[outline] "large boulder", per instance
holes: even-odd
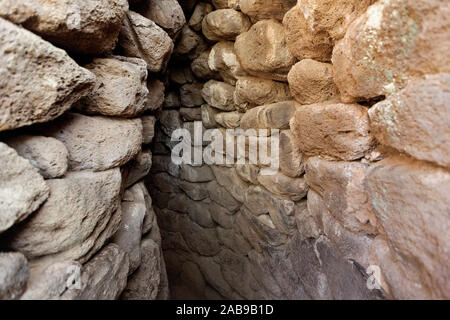
[[[187,83],[189,84],[184,84],[180,89],[180,100],[181,106],[190,108],[195,107],[200,107],[203,103],[204,105],[204,101],[202,97],[202,92],[203,84],[201,83]]]
[[[275,195],[279,197],[289,199],[293,201],[298,201],[305,197],[308,190],[308,186],[304,178],[293,178],[286,176],[280,172],[270,175],[258,174],[258,182],[268,190]]]
[[[343,37],[350,23],[364,13],[368,6],[377,0],[343,0],[339,1],[329,0],[299,0],[296,6],[287,12],[283,20],[286,32],[286,40],[290,50],[294,56],[300,60],[305,59],[313,59],[321,61],[330,61],[333,48],[335,42]]]
[[[29,270],[27,261],[23,254],[16,252],[10,252],[6,253],[0,253],[0,300],[14,300],[20,298],[26,287],[29,276]]]
[[[221,77],[228,83],[234,85],[239,77],[247,75],[247,74],[240,64],[239,60],[238,60],[234,50],[234,43],[230,41],[220,41],[212,47],[208,59],[208,64],[210,69],[214,71],[218,71]]]
[[[207,45],[203,38],[195,32],[187,25],[185,25],[177,39],[174,51],[175,56],[180,60],[184,60],[187,58],[193,60],[197,58],[203,51],[207,50]]]
[[[146,61],[148,70],[151,72],[158,72],[165,68],[173,50],[174,44],[168,34],[154,22],[130,10],[124,20],[119,36],[119,48],[121,53],[125,56],[141,58]]]
[[[295,143],[295,140],[290,130],[282,130],[279,135],[279,163],[280,171],[285,175],[293,178],[300,177],[304,172],[304,161],[302,153],[298,149]]]
[[[30,161],[33,166],[39,169],[41,175],[45,178],[49,179],[64,176],[68,168],[68,152],[63,143],[53,138],[41,136],[20,135],[9,139],[6,141],[9,146],[15,149],[20,156]]]
[[[173,39],[186,23],[185,16],[181,7],[177,0],[150,0],[148,1],[144,1],[142,5],[140,5],[138,10],[140,14],[156,23],[166,31]]]
[[[63,50],[55,48],[49,43],[28,31],[0,18],[0,119],[0,131],[8,130],[36,123],[49,121],[59,116],[71,107],[73,103],[88,93],[92,86],[95,78],[93,74],[77,65]],[[0,8],[5,3],[1,2]]]
[[[293,134],[295,138],[295,142],[301,152],[309,156],[319,155],[323,155],[332,157],[347,161],[355,160],[361,158],[372,149],[374,139],[370,133],[369,120],[367,113],[368,109],[363,106],[355,104],[347,104],[319,103],[321,104],[306,105],[299,107],[291,121],[290,126]]]
[[[211,80],[209,79],[221,80],[221,79],[220,75],[219,75],[210,68],[209,63],[209,58],[211,50],[205,50],[196,58],[192,61],[191,66],[192,71],[195,76],[201,79],[202,79]]]
[[[195,6],[195,8],[189,20],[189,26],[197,32],[201,30],[202,26],[202,22],[206,15],[208,15],[213,9],[212,5],[210,3],[200,2]]]
[[[204,100],[211,106],[224,111],[231,111],[235,110],[235,106],[233,97],[234,91],[234,87],[227,83],[213,80],[209,80],[204,86],[202,90],[202,95]]]
[[[122,23],[128,9],[128,2],[124,0],[68,0],[53,2],[38,0],[3,0],[0,5],[0,16],[22,26],[49,41],[69,51],[80,54],[99,55],[112,52],[115,46]]]
[[[0,233],[6,230],[16,223],[22,221],[30,214],[39,208],[39,206],[49,197],[49,188],[37,169],[32,166],[29,161],[21,157],[12,149],[5,144],[0,142],[0,160],[1,164],[0,177]]]
[[[99,114],[111,116],[128,117],[133,117],[141,113],[147,109],[147,99],[149,92],[146,81],[147,79],[147,66],[144,60],[136,58],[129,58],[117,56],[107,58],[97,58],[85,67],[96,75],[96,82],[94,87],[87,96],[79,101],[78,108],[89,114]]]
[[[415,292],[410,292],[413,296],[431,299],[448,299],[450,295],[450,284],[447,280],[449,273],[449,250],[450,236],[448,232],[450,225],[449,207],[450,175],[447,170],[436,168],[428,164],[398,159],[385,159],[370,171],[367,181],[368,201],[386,234],[388,243],[392,253],[409,281],[413,283]]]
[[[236,38],[235,47],[236,54],[243,68],[250,74],[255,76],[269,79],[286,81],[288,72],[295,62],[295,59],[287,48],[283,26],[278,22],[274,20],[264,20],[256,23],[248,31],[243,33]]]
[[[124,182],[125,189],[131,186],[140,180],[147,176],[150,171],[152,164],[152,153],[150,149],[145,149],[137,154],[137,156],[124,167],[122,168],[127,170],[126,178]]]
[[[129,261],[129,274],[131,274],[138,268],[141,263],[141,252],[140,248],[143,222],[147,211],[143,190],[139,184],[136,184],[124,192],[132,194],[130,195],[125,194],[126,200],[121,202],[122,214],[120,225],[116,233],[112,239],[112,242],[118,245],[120,249],[128,255]]]
[[[331,64],[318,62],[310,59],[304,59],[293,66],[289,72],[288,77],[289,86],[293,96],[299,104],[311,104],[326,101],[331,99],[339,94],[333,79],[333,69]]]
[[[150,79],[147,83],[147,87],[149,92],[147,101],[147,105],[146,109],[150,111],[153,111],[161,108],[164,102],[164,99],[165,87],[163,83],[157,79]]]
[[[232,9],[221,9],[210,12],[203,20],[202,25],[202,31],[205,37],[210,40],[214,41],[227,40],[233,40],[240,34],[247,31],[250,28],[251,24],[247,16],[240,12]]]
[[[138,270],[129,276],[126,287],[121,295],[121,299],[126,300],[155,300],[159,290],[161,271],[161,261],[163,258],[159,246],[151,239],[145,239],[140,243],[140,248],[142,256],[142,263]]]
[[[117,229],[120,218],[120,212],[118,219],[115,213],[118,209],[121,186],[121,175],[119,169],[115,169],[96,173],[87,171],[68,173],[65,178],[47,180],[51,193],[50,197],[38,211],[8,234],[8,245],[12,248],[21,252],[29,259],[35,259],[42,258],[42,261],[52,261],[75,260],[82,262],[87,261]]]
[[[241,120],[241,128],[246,129],[288,129],[290,120],[294,116],[296,109],[297,104],[293,101],[284,101],[271,104],[261,106],[251,109],[245,113]]]
[[[309,186],[313,189],[322,197],[324,205],[333,217],[339,221],[346,228],[354,233],[358,233],[362,232],[368,234],[376,235],[378,226],[376,218],[369,206],[368,201],[368,195],[364,183],[370,169],[368,165],[356,162],[332,161],[323,160],[318,157],[313,157],[308,159],[306,166],[306,179]]]
[[[442,72],[450,72],[450,56],[447,51],[450,46],[450,21],[446,18],[450,13],[450,3],[437,0],[424,1],[406,0],[382,0],[370,7],[365,14],[351,24],[344,38],[335,47],[333,53],[333,62],[335,82],[341,93],[343,102],[352,102],[385,96],[405,87],[411,78]]]
[[[45,134],[53,137],[64,143],[69,153],[69,165],[71,170],[83,170],[87,169],[97,171],[107,170],[113,168],[121,166],[134,158],[141,149],[142,139],[142,125],[140,119],[127,120],[125,119],[115,119],[98,116],[94,117],[90,117],[79,114],[72,113],[68,113],[44,129]]]
[[[254,20],[275,19],[281,21],[287,11],[295,5],[297,1],[295,0],[239,0],[239,6],[242,12],[243,12],[247,15]]]
[[[369,111],[371,130],[374,135],[381,144],[389,146],[406,153],[418,159],[432,162],[445,167],[450,168],[450,142],[448,138],[450,122],[450,74],[444,74],[430,75],[425,78],[411,82],[406,88],[394,94],[387,99],[373,106]]]
[[[69,289],[61,295],[63,300],[117,300],[126,286],[127,282],[127,277],[129,268],[128,257],[126,253],[120,250],[118,246],[114,244],[110,244],[105,247],[97,254],[87,264],[82,267],[80,282],[80,288]]]
[[[271,80],[254,77],[239,77],[236,83],[236,86],[234,94],[234,101],[240,110],[247,110],[254,107],[292,99],[288,84]]]

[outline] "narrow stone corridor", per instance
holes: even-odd
[[[67,0],[54,2],[41,0],[0,0],[0,299],[123,300],[197,299],[202,300],[309,300],[448,299],[450,295],[450,131],[450,2],[438,0],[211,0]]]

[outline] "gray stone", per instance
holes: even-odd
[[[143,128],[143,144],[150,144],[152,141],[155,134],[155,126],[156,120],[155,116],[142,116],[141,119],[142,124]]]
[[[29,277],[29,273],[28,264],[26,259],[23,254],[16,252],[10,252],[6,253],[0,253],[0,300],[14,300],[19,298],[25,290],[27,282]]]
[[[90,117],[79,114],[69,113],[44,128],[44,133],[59,140],[64,143],[69,153],[69,166],[71,170],[88,170],[101,171],[121,166],[134,158],[141,149],[142,139],[142,125],[140,119],[127,120],[125,119],[115,119],[98,116],[94,117]]]
[[[177,0],[150,0],[144,2],[139,8],[139,12],[144,16],[149,19],[153,21],[161,27],[172,37],[176,36],[177,34],[186,23],[185,17],[182,8]]]
[[[9,139],[6,141],[9,146],[15,149],[20,156],[30,161],[33,166],[39,169],[41,175],[47,179],[64,176],[68,168],[68,152],[63,143],[53,138],[41,136],[36,136],[22,135]]]
[[[125,189],[131,186],[146,176],[147,176],[150,171],[152,164],[152,155],[151,150],[147,149],[142,151],[131,161],[127,165],[128,170],[126,179],[124,183]]]
[[[119,36],[119,45],[120,51],[125,56],[135,57],[140,58],[146,61],[148,70],[152,72],[158,72],[165,68],[173,50],[173,43],[169,35],[154,22],[132,11],[128,11],[127,16],[124,20]]]
[[[161,271],[160,269],[162,256],[161,255],[160,249],[154,241],[150,239],[144,239],[141,243],[141,251],[142,261],[141,265],[128,279],[126,287],[121,295],[121,299],[126,300],[155,300],[159,290]]]
[[[63,294],[63,299],[78,300],[117,300],[126,286],[129,266],[127,253],[121,251],[117,245],[113,244],[109,244],[95,256],[82,268],[81,277],[81,290],[74,289],[70,290]]]
[[[20,157],[17,152],[10,148],[5,144],[0,142],[0,161],[2,165],[0,172],[0,233],[6,230],[18,222],[22,221],[30,214],[39,208],[39,206],[49,197],[49,188],[36,168],[31,165],[28,160]]]
[[[30,259],[39,259],[45,261],[77,260],[81,262],[87,261],[117,229],[120,219],[120,211],[118,221],[115,213],[118,208],[121,185],[121,175],[119,169],[115,169],[96,173],[87,171],[71,172],[62,179],[53,179],[47,181],[51,191],[49,198],[39,210],[11,233],[8,238],[8,245],[12,248],[21,252]]]
[[[146,62],[141,59],[116,56],[108,58],[95,58],[92,62],[84,67],[96,75],[96,79],[94,87],[87,96],[81,99],[76,107],[89,114],[100,114],[109,116],[130,117],[134,117],[140,114],[146,110],[148,106],[147,100],[149,92],[147,85],[147,73]]]
[[[75,53],[99,56],[110,52],[114,49],[122,22],[128,9],[128,2],[124,0],[67,0],[63,2],[51,2],[36,0],[4,0],[0,6],[0,16],[24,27],[62,48]]]
[[[207,102],[207,104],[218,109],[225,111],[231,111],[235,110],[234,99],[233,100],[234,87],[224,82],[214,81],[216,80],[209,80],[204,86],[202,92],[203,99]]]
[[[0,102],[0,131],[8,130],[36,123],[46,122],[56,118],[70,108],[72,104],[87,94],[92,87],[95,77],[91,72],[78,66],[64,51],[55,47],[28,31],[0,18],[1,31],[0,36],[0,94],[2,98]]]

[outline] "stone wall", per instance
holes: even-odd
[[[450,299],[449,271],[450,187],[450,53],[450,4],[442,1],[390,0],[208,0],[67,0],[53,3],[37,0],[0,0],[0,299],[306,299]],[[243,163],[215,164],[175,164],[170,157],[180,144],[171,137],[180,127],[194,133],[208,129],[264,129],[258,138],[279,138],[279,170],[273,175],[264,174],[268,164],[261,161],[250,165],[251,152],[247,151]],[[201,139],[188,143],[189,149],[202,151],[206,145]],[[228,150],[222,155],[237,160],[236,152]]]
[[[165,299],[169,297],[167,273],[161,247],[161,236],[150,196],[143,181],[153,163],[149,144],[153,140],[155,118],[150,113],[161,106],[164,96],[164,85],[158,79],[165,69],[174,45],[170,33],[151,20],[130,10],[127,0],[70,0],[53,2],[34,0],[1,0],[0,5],[0,253],[0,299]],[[184,24],[184,14],[176,2],[181,21],[173,27],[174,32]]]
[[[323,299],[448,298],[450,205],[449,144],[450,77],[449,72],[449,5],[441,1],[371,0],[321,1],[317,0],[277,1],[226,1],[197,2],[186,14],[187,23],[177,40],[171,62],[164,106],[157,114],[158,122],[153,146],[154,164],[147,182],[162,232],[164,254],[173,298],[228,299]],[[174,165],[169,158],[177,142],[170,139],[174,130],[184,127],[194,132],[195,121],[202,121],[203,129],[280,129],[280,170],[274,175],[262,175],[263,164],[197,165]],[[191,149],[202,148],[200,142]]]

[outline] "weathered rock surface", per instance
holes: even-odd
[[[128,2],[124,0],[68,0],[60,2],[51,2],[36,0],[4,0],[0,6],[0,16],[22,26],[49,41],[69,51],[81,54],[98,55],[111,52],[115,47],[120,29],[128,8]]]
[[[182,30],[181,33],[178,37],[175,48],[174,53],[177,57],[183,58],[183,56],[187,56],[190,59],[194,59],[198,57],[203,51],[207,49],[207,45],[201,36],[192,30],[189,26],[185,25]]]
[[[109,244],[103,249],[90,261],[82,268],[81,275],[81,289],[72,289],[64,293],[63,299],[76,300],[117,300],[127,284],[128,266],[129,268],[128,257],[125,252],[121,251],[117,245],[113,244]]]
[[[218,126],[215,120],[215,115],[219,113],[221,111],[218,109],[216,109],[207,104],[205,104],[201,106],[202,119],[202,123],[205,128],[214,128]]]
[[[26,259],[23,254],[16,252],[11,252],[7,253],[0,253],[0,299],[5,300],[14,300],[19,298],[25,290],[27,282],[29,277],[29,273],[28,264]]]
[[[128,170],[126,179],[124,183],[125,189],[131,186],[146,176],[147,176],[150,171],[152,164],[152,154],[149,149],[145,149],[138,153],[136,157],[126,165]]]
[[[183,85],[180,89],[180,98],[181,106],[186,107],[192,108],[193,107],[198,107],[205,103],[202,97],[202,92],[203,84],[201,83],[193,83],[191,84],[187,84]]]
[[[307,194],[308,188],[306,181],[302,178],[291,178],[279,172],[272,175],[266,175],[258,174],[258,182],[272,193],[280,197],[288,198],[293,201],[298,201],[303,198]]]
[[[250,17],[255,20],[274,19],[281,21],[283,18],[286,12],[296,4],[296,0],[239,0],[239,6],[242,12]]]
[[[236,200],[240,202],[244,202],[245,192],[248,187],[247,183],[240,179],[234,168],[230,168],[215,166],[211,166],[218,183],[230,193]]]
[[[39,264],[31,267],[29,280],[27,284],[26,290],[20,299],[23,300],[54,300],[63,299],[62,296],[69,288],[79,287],[81,270],[81,264],[74,261],[67,260],[67,261],[58,262],[47,264]]]
[[[449,235],[447,231],[449,227],[449,202],[448,193],[450,189],[450,176],[447,171],[424,164],[405,160],[394,159],[382,161],[370,171],[367,181],[368,201],[387,236],[390,248],[400,267],[410,282],[415,283],[416,291],[410,293],[431,299],[448,299],[450,290],[448,279],[449,251]]]
[[[147,63],[147,67],[150,72],[158,72],[165,68],[172,52],[174,46],[172,40],[167,33],[152,21],[130,10],[124,20],[119,36],[119,43],[120,51],[126,56],[141,58]]]
[[[166,108],[179,108],[181,105],[179,94],[178,92],[174,91],[169,91],[165,97],[163,107]]]
[[[246,110],[254,107],[292,99],[291,92],[290,94],[289,86],[284,83],[255,77],[239,77],[236,83],[236,86],[234,94],[234,101],[240,110]]]
[[[146,109],[151,111],[159,109],[163,105],[164,99],[164,94],[165,88],[164,84],[160,81],[156,79],[150,79],[152,80],[148,80],[147,87],[149,92],[147,100],[147,105]]]
[[[151,1],[146,1],[140,6],[138,10],[140,14],[154,22],[164,29],[172,38],[179,32],[186,22],[185,16],[179,3],[177,0],[149,0]]]
[[[176,63],[172,66],[172,70],[170,70],[170,80],[175,83],[181,85],[194,82],[194,79],[191,68],[183,62],[179,62],[181,63]]]
[[[392,95],[387,99],[377,104],[368,111],[371,125],[371,131],[380,143],[394,148],[421,160],[431,161],[441,166],[450,167],[450,143],[449,139],[450,113],[450,74],[429,75],[424,79],[413,81],[404,89]]]
[[[32,166],[29,161],[19,156],[15,150],[0,142],[0,160],[1,164],[0,179],[0,233],[8,229],[16,223],[21,221],[37,209],[49,197],[49,188],[37,169]]]
[[[242,13],[238,11],[231,9],[220,9],[209,13],[205,17],[202,22],[202,31],[205,37],[210,40],[214,41],[227,40],[233,40],[240,34],[247,31],[250,27],[251,23],[247,17]]]
[[[309,156],[320,155],[325,155],[348,161],[355,160],[362,157],[369,151],[373,144],[373,139],[369,130],[369,121],[367,113],[367,108],[360,105],[352,104],[343,104],[324,103],[320,104],[306,105],[297,108],[295,114],[290,123],[291,129],[297,146],[301,152]]]
[[[180,178],[183,180],[190,182],[206,182],[211,181],[214,177],[213,172],[212,172],[210,167],[206,165],[204,165],[197,167],[185,164],[183,164],[180,169]]]
[[[138,270],[129,277],[126,287],[121,296],[121,299],[126,300],[155,300],[159,290],[160,279],[161,269],[160,271],[161,263],[161,255],[159,246],[151,239],[144,239],[141,243],[141,249],[142,263]]]
[[[220,75],[219,75],[210,68],[208,62],[211,50],[206,50],[201,53],[197,58],[192,61],[191,66],[192,71],[195,76],[201,79],[205,79],[209,80],[210,79],[221,80],[221,79]]]
[[[333,79],[333,69],[331,64],[318,62],[310,59],[304,59],[293,66],[289,72],[288,77],[289,87],[295,99],[301,104],[310,104],[317,103],[329,100],[339,94]]]
[[[256,23],[248,31],[243,33],[236,38],[235,47],[236,54],[243,68],[250,74],[259,77],[276,80],[286,81],[288,72],[295,62],[295,59],[287,48],[283,27],[280,23],[274,20],[264,20]]]
[[[366,11],[367,7],[376,1],[374,0],[346,0],[338,2],[331,0],[299,0],[297,5],[287,12],[283,20],[283,24],[286,30],[286,38],[289,48],[293,55],[299,59],[313,59],[321,61],[330,61],[334,43],[343,37],[349,25],[357,18]]]
[[[183,119],[185,121],[202,121],[202,114],[201,107],[197,107],[191,108],[190,107],[186,108],[182,107],[181,109],[180,107],[180,115]]]
[[[190,19],[189,20],[189,26],[196,31],[200,31],[202,27],[202,22],[206,15],[210,13],[213,9],[212,5],[208,3],[203,2],[199,2],[195,7]]]
[[[235,110],[234,100],[233,99],[234,87],[227,83],[213,80],[209,80],[204,86],[202,90],[202,94],[203,98],[209,105],[221,110],[226,111],[231,111]]]
[[[121,202],[121,210],[122,212],[120,225],[112,240],[113,243],[117,244],[120,249],[127,254],[129,261],[129,274],[131,274],[138,268],[141,263],[141,252],[140,248],[143,222],[146,215],[147,209],[143,191],[140,185],[138,183],[125,191],[133,195],[127,196],[130,200]]]
[[[323,198],[324,204],[334,218],[341,222],[343,226],[355,233],[363,232],[369,234],[377,234],[377,220],[368,203],[368,194],[365,187],[365,180],[369,171],[369,166],[355,162],[331,161],[323,160],[317,157],[307,159],[306,168],[306,178],[308,185],[318,193]]]
[[[239,126],[241,117],[242,117],[242,113],[240,113],[235,111],[233,112],[224,112],[216,114],[215,119],[217,123],[226,128],[231,129],[235,128]]]
[[[114,56],[110,58],[95,58],[92,63],[85,66],[88,70],[95,74],[96,78],[95,86],[86,97],[80,100],[78,107],[85,112],[91,114],[100,114],[110,116],[133,117],[138,115],[148,108],[147,98],[149,93],[146,82],[147,78],[147,73],[146,62],[142,59]]]
[[[141,148],[142,140],[142,125],[139,119],[128,120],[122,119],[113,119],[99,116],[93,117],[89,117],[79,114],[69,113],[59,119],[51,125],[44,129],[46,135],[52,136],[64,143],[69,153],[69,167],[73,170],[84,170],[88,169],[96,171],[108,170],[108,169],[121,166],[134,158]]]
[[[234,85],[239,77],[247,75],[247,74],[240,64],[239,60],[238,60],[234,50],[234,43],[230,41],[220,41],[212,47],[208,59],[208,64],[210,69],[214,71],[218,71],[223,80],[229,84]]]
[[[333,61],[335,81],[341,93],[343,102],[352,102],[370,99],[390,94],[405,87],[408,81],[412,78],[430,74],[450,71],[450,58],[447,52],[450,45],[450,40],[447,35],[450,29],[450,22],[445,17],[450,11],[450,4],[436,0],[421,2],[410,0],[384,0],[378,2],[369,8],[365,14],[351,24],[343,40],[337,44],[333,52]]]
[[[246,129],[289,129],[289,122],[295,113],[297,104],[293,101],[283,101],[254,108],[245,113],[241,120],[241,128]]]
[[[290,130],[281,130],[279,137],[279,166],[282,173],[287,176],[294,178],[299,177],[303,174],[304,170],[303,155],[298,149],[295,143],[294,138]]]
[[[42,136],[21,135],[7,140],[8,145],[16,150],[17,153],[22,157],[30,161],[33,166],[39,169],[41,175],[45,178],[57,178],[63,176],[67,172],[68,166],[68,152],[63,143],[55,139]]]
[[[152,141],[155,134],[155,128],[156,118],[153,116],[142,116],[141,119],[143,130],[143,144],[150,144]]]
[[[66,178],[47,180],[51,192],[49,198],[39,210],[23,223],[17,226],[8,238],[8,245],[12,248],[21,252],[29,259],[43,258],[51,261],[76,260],[83,262],[88,260],[93,255],[92,249],[100,248],[103,244],[117,229],[118,222],[114,214],[118,207],[121,184],[120,169],[115,169],[96,173],[87,171],[67,173]]]
[[[0,25],[1,29],[0,36],[0,94],[2,98],[0,102],[0,131],[8,130],[36,123],[49,121],[59,116],[71,107],[71,105],[89,92],[95,78],[93,74],[77,65],[63,50],[55,48],[49,43],[28,31],[0,18]],[[0,10],[4,4],[12,6],[12,2],[2,2]]]

